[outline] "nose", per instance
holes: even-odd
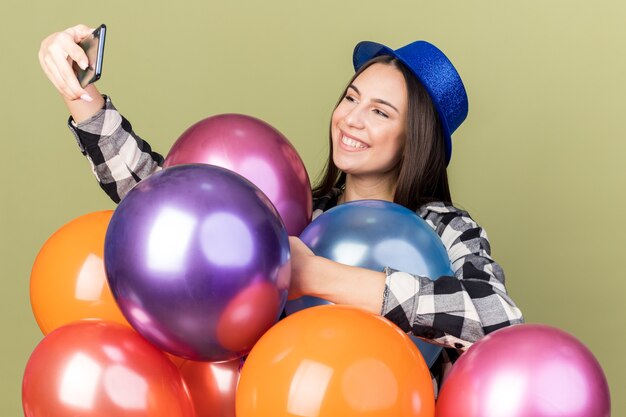
[[[345,114],[344,119],[345,125],[357,129],[364,128],[364,107],[359,103],[350,109],[350,111]]]

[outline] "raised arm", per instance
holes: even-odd
[[[77,124],[70,116],[68,123],[69,128],[74,134],[83,153],[87,158],[92,166],[92,170],[102,188],[116,204],[139,182],[160,169],[164,159],[162,155],[152,150],[150,145],[135,133],[130,122],[116,110],[110,98],[104,96],[104,107],[99,110],[91,117]]]
[[[87,57],[78,43],[92,33],[93,29],[84,25],[78,25],[59,32],[53,33],[42,41],[39,52],[40,65],[50,81],[60,94],[71,115],[68,124],[75,136],[82,152],[88,159],[92,166],[92,170],[102,188],[115,202],[119,202],[130,189],[137,183],[159,169],[164,160],[161,155],[152,151],[150,145],[133,132],[130,122],[117,111],[109,98],[100,94],[93,83],[82,89],[72,68],[73,61],[83,68],[87,67]]]

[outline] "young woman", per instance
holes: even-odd
[[[396,50],[371,42],[361,42],[355,49],[353,57],[356,73],[349,82],[333,112],[330,127],[330,153],[322,180],[313,191],[314,217],[338,204],[363,199],[378,199],[396,202],[418,213],[440,236],[448,252],[455,274],[435,279],[394,270],[376,271],[344,265],[314,255],[300,239],[290,236],[292,263],[291,299],[305,294],[320,297],[335,303],[359,306],[389,319],[405,331],[444,347],[443,353],[431,368],[435,390],[452,362],[474,342],[488,333],[505,326],[523,322],[522,314],[506,292],[502,268],[490,257],[490,245],[485,231],[464,211],[452,206],[446,170],[451,154],[451,135],[466,117],[468,105],[465,90],[457,71],[441,51],[427,42],[417,41]],[[85,67],[87,58],[77,44],[93,30],[81,25],[51,35],[42,41],[39,56],[43,70],[62,96],[71,114],[69,126],[105,192],[117,203],[139,181],[161,168],[164,159],[134,132],[129,122],[117,111],[108,97],[101,95],[93,85],[81,89],[71,68],[72,60]]]

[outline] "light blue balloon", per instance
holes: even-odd
[[[387,267],[436,280],[441,276],[454,276],[447,252],[441,240],[434,230],[418,215],[405,207],[391,202],[378,200],[360,200],[339,205],[321,214],[301,233],[300,238],[315,254],[343,264],[360,267],[382,272]],[[288,315],[309,307],[331,303],[319,298],[307,296],[287,302],[285,310]],[[432,365],[441,351],[440,347],[411,336],[429,367]]]

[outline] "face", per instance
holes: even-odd
[[[408,107],[407,87],[402,73],[395,67],[381,63],[374,63],[358,76],[348,88],[346,94],[333,113],[331,121],[331,134],[333,150],[333,160],[336,166],[347,174],[382,180],[393,177],[402,153],[405,140],[406,122]]]

